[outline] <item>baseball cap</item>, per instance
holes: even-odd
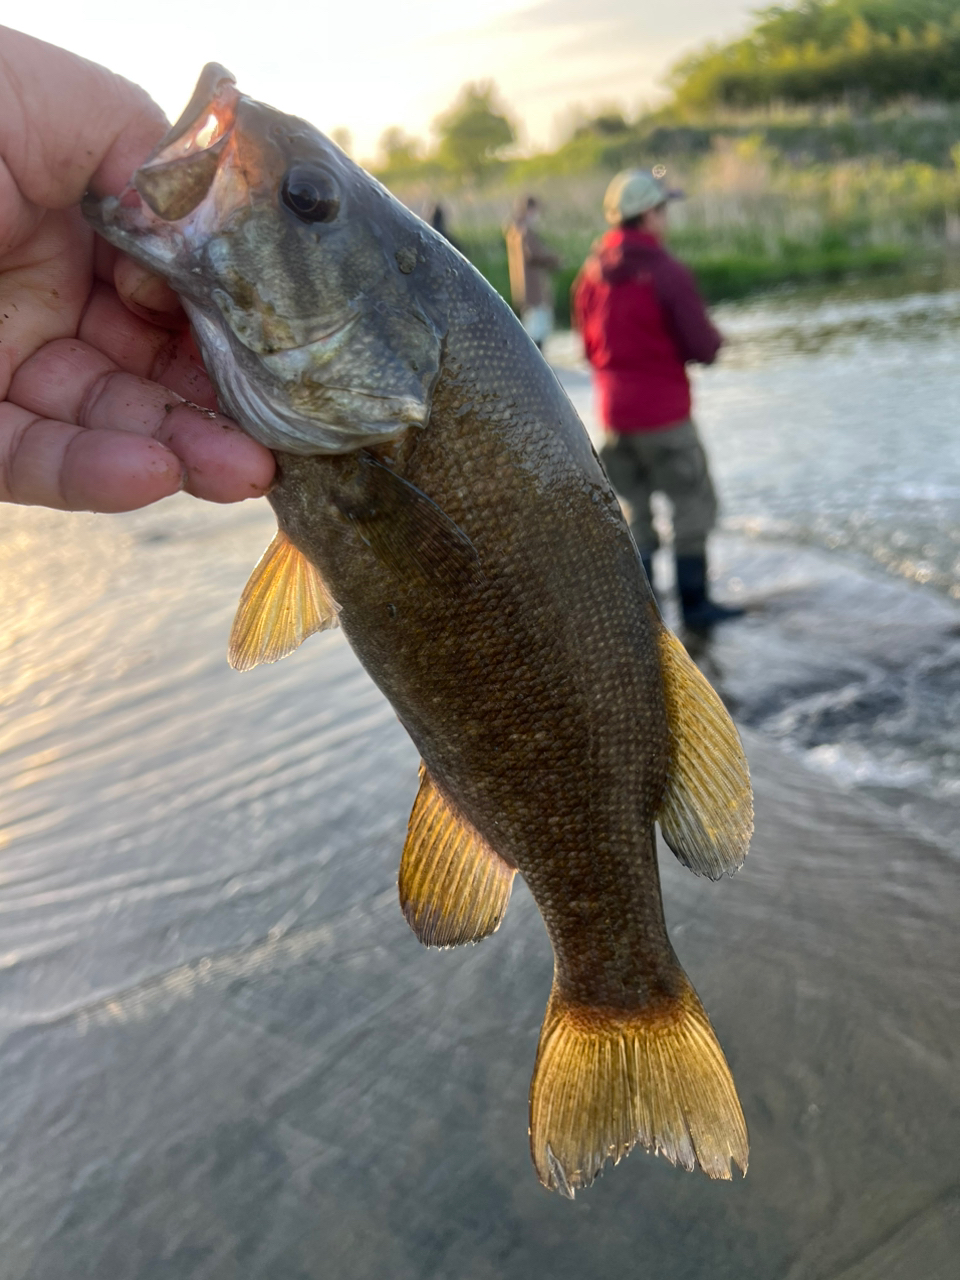
[[[626,219],[636,217],[668,201],[683,198],[683,191],[668,188],[652,170],[637,169],[621,171],[610,183],[605,194],[603,204],[605,216],[608,222],[615,225]]]

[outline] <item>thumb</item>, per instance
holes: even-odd
[[[12,29],[0,26],[0,158],[23,197],[41,208],[62,209],[78,202],[88,188],[99,194],[117,194],[168,127],[162,111],[141,88],[94,63]]]

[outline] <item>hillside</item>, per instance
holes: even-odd
[[[684,60],[673,70],[674,109],[683,114],[718,106],[751,107],[773,102],[814,103],[854,98],[885,103],[908,95],[946,101],[960,100],[960,7],[955,0],[803,0],[799,4],[769,8],[746,36],[723,47],[712,46]]]

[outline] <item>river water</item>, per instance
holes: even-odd
[[[716,591],[751,608],[697,654],[741,723],[756,783],[758,834],[743,872],[717,886],[697,880],[664,855],[664,894],[673,940],[725,1043],[752,1134],[751,1170],[743,1183],[712,1184],[638,1152],[571,1204],[539,1189],[526,1154],[526,1092],[551,969],[549,947],[529,895],[519,886],[500,934],[476,948],[439,954],[419,948],[396,907],[396,867],[416,786],[417,754],[337,631],[313,639],[287,661],[240,677],[224,663],[234,601],[274,525],[264,502],[221,510],[182,498],[121,518],[0,507],[4,623],[0,637],[0,1153],[0,1280],[315,1280],[526,1280],[527,1276],[865,1280],[952,1278],[960,1241],[957,919],[960,673],[960,293],[865,294],[783,296],[719,313],[731,341],[722,362],[697,378],[698,413],[725,506],[715,550]],[[590,384],[568,340],[550,350],[562,381],[588,420]],[[656,567],[668,590],[669,554]]]
[[[715,561],[729,598],[752,606],[751,622],[723,634],[713,649],[713,679],[724,669],[742,719],[843,781],[871,789],[875,795],[918,808],[951,839],[960,825],[960,616],[953,604],[960,596],[960,290],[870,295],[853,286],[821,295],[809,292],[717,310],[717,319],[729,341],[720,365],[696,375],[697,413],[725,511]],[[561,335],[554,352],[571,395],[596,435],[587,373],[572,335]],[[771,689],[756,668],[782,664],[789,651],[795,670],[788,680],[778,671]],[[908,643],[875,643],[893,625]],[[657,566],[669,581],[669,556]]]

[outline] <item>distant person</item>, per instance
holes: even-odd
[[[652,517],[650,496],[658,490],[672,503],[677,584],[684,622],[690,629],[704,629],[742,614],[744,610],[721,605],[708,598],[706,540],[716,521],[717,504],[706,457],[691,415],[691,391],[685,367],[686,362],[713,363],[723,339],[710,322],[690,271],[664,250],[668,202],[682,194],[668,189],[648,170],[622,171],[609,185],[604,198],[604,213],[612,228],[595,245],[572,287],[572,312],[593,371],[600,414],[607,436],[599,454],[613,487],[629,507],[633,534],[651,584],[653,555],[659,544]]]
[[[438,201],[433,207],[429,220],[431,227],[441,235],[455,248],[460,251],[460,245],[449,231],[444,206]]]
[[[518,201],[512,219],[505,229],[512,302],[527,332],[540,350],[553,328],[553,294],[550,273],[560,266],[560,258],[546,246],[537,233],[541,210],[536,197],[527,196]]]

